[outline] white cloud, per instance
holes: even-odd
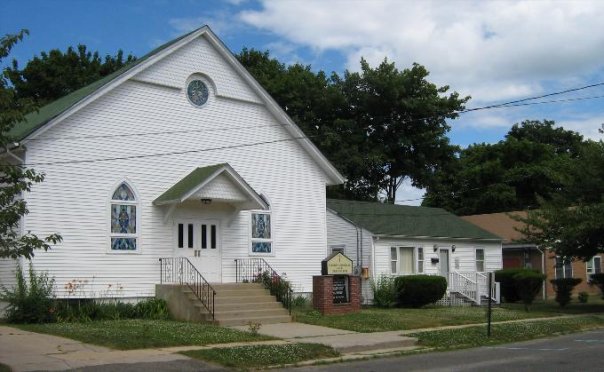
[[[270,32],[297,46],[320,50],[338,50],[347,57],[347,67],[356,70],[361,55],[374,65],[386,57],[395,61],[399,67],[406,67],[415,62],[425,65],[431,73],[431,79],[439,84],[447,84],[464,95],[473,95],[473,104],[512,99],[540,93],[546,81],[579,80],[601,68],[604,60],[604,1],[433,1],[411,2],[390,0],[374,1],[329,1],[309,0],[302,2],[264,0],[260,10],[247,10],[238,14],[242,21],[257,28]]]
[[[604,124],[604,113],[599,113],[601,114],[595,116],[591,116],[588,118],[580,118],[568,120],[560,121],[556,123],[558,126],[562,126],[564,129],[571,130],[575,131],[581,134],[586,138],[594,140],[600,140],[604,139],[604,135],[597,131],[602,128],[602,124]]]

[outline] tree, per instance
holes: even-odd
[[[564,186],[574,159],[578,158],[585,144],[581,135],[575,132],[553,127],[555,122],[545,121],[525,121],[514,125],[503,140],[495,144],[474,144],[460,151],[454,166],[443,168],[436,175],[436,182],[429,187],[423,205],[435,207],[442,207],[457,214],[470,214],[504,212],[538,207],[540,198],[550,201]]]
[[[385,59],[377,68],[371,68],[367,62],[361,59],[361,73],[347,73],[342,83],[348,86],[347,102],[350,115],[355,121],[361,132],[365,134],[369,151],[376,166],[372,169],[379,188],[385,192],[387,202],[394,203],[397,191],[405,179],[409,178],[415,187],[426,187],[432,184],[435,173],[452,159],[456,148],[450,144],[446,134],[450,128],[445,119],[455,119],[470,97],[460,98],[458,93],[454,92],[446,95],[449,90],[448,86],[438,87],[427,80],[429,73],[423,66],[414,63],[411,68],[400,71]]]
[[[521,219],[527,225],[523,232],[529,241],[552,249],[559,255],[565,257],[574,257],[587,261],[596,254],[604,252],[604,142],[587,141],[580,150],[578,156],[569,163],[566,170],[567,176],[558,194],[551,200],[540,199],[540,208],[530,212],[526,219]]]
[[[314,73],[310,67],[297,64],[287,66],[270,57],[269,53],[245,49],[237,56],[241,62],[331,161],[347,178],[347,185],[328,189],[328,196],[366,200],[377,200],[379,196],[385,195],[387,201],[394,202],[397,190],[406,178],[410,178],[415,186],[423,187],[431,183],[435,172],[452,158],[456,148],[450,145],[446,134],[449,128],[445,120],[455,118],[469,98],[460,98],[456,92],[445,96],[449,86],[438,87],[427,80],[428,72],[422,65],[414,64],[412,68],[401,71],[386,60],[375,68],[371,68],[365,60],[361,60],[361,73],[347,71],[341,76],[332,72],[330,77],[321,71]]]
[[[0,258],[16,258],[22,256],[29,259],[33,256],[36,249],[49,249],[51,243],[55,244],[62,240],[58,234],[52,234],[42,239],[29,232],[19,233],[19,225],[22,217],[28,213],[26,202],[20,197],[23,193],[31,190],[32,185],[43,181],[45,175],[36,173],[33,169],[28,169],[19,164],[15,164],[8,155],[13,142],[8,132],[18,123],[24,120],[24,115],[28,112],[33,111],[35,107],[31,99],[18,97],[13,87],[9,86],[5,70],[0,80],[0,146],[3,150],[0,167]],[[27,34],[27,30],[22,30],[16,35],[7,35],[0,40],[0,62],[9,55],[11,48]]]
[[[131,54],[124,58],[123,50],[119,50],[115,56],[107,55],[102,59],[98,52],[90,52],[85,45],[80,44],[76,48],[70,47],[64,52],[56,49],[41,53],[28,62],[24,68],[20,70],[16,59],[12,63],[12,67],[6,68],[4,73],[14,88],[16,97],[21,99],[30,98],[40,105],[44,105],[62,97],[82,87],[92,83],[118,70],[124,66],[136,60]]]

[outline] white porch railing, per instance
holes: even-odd
[[[483,297],[488,299],[489,295],[495,303],[499,303],[499,283],[494,282],[489,287],[488,276],[482,273],[474,272],[460,272],[454,271],[449,273],[448,284],[448,291],[459,295],[479,305],[481,304]]]

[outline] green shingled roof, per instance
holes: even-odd
[[[153,204],[159,205],[177,201],[182,201],[183,197],[196,187],[203,183],[218,170],[229,165],[225,163],[205,167],[197,168],[174,185],[153,201]]]
[[[327,208],[376,235],[426,237],[485,239],[501,240],[502,239],[440,208],[433,208],[397,205],[372,202],[364,202],[328,199]]]
[[[101,79],[69,94],[40,108],[37,112],[33,112],[25,116],[25,120],[15,125],[9,134],[15,142],[19,142],[38,129],[73,106],[134,67],[139,65],[143,62],[191,34],[197,32],[201,27],[160,46],[144,56]]]

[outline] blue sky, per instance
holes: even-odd
[[[340,72],[358,69],[361,55],[374,65],[387,58],[403,69],[418,61],[432,73],[430,79],[438,85],[450,85],[451,89],[472,97],[468,108],[504,102],[597,83],[604,82],[604,7],[603,1],[423,1],[419,2],[388,0],[362,1],[334,1],[180,0],[80,0],[26,1],[4,0],[0,17],[0,34],[13,33],[22,28],[28,28],[31,34],[11,53],[22,65],[38,52],[82,43],[104,55],[121,49],[140,57],[153,48],[203,24],[208,24],[235,54],[245,47],[271,51],[272,55],[287,63],[299,62],[312,65],[313,69]],[[477,142],[498,142],[513,124],[526,119],[551,119],[567,129],[575,130],[589,138],[600,139],[597,129],[604,121],[604,97],[604,86],[548,98],[584,100],[489,110],[466,114],[451,122],[450,141],[463,146]],[[413,199],[419,191],[409,189],[401,198]]]

